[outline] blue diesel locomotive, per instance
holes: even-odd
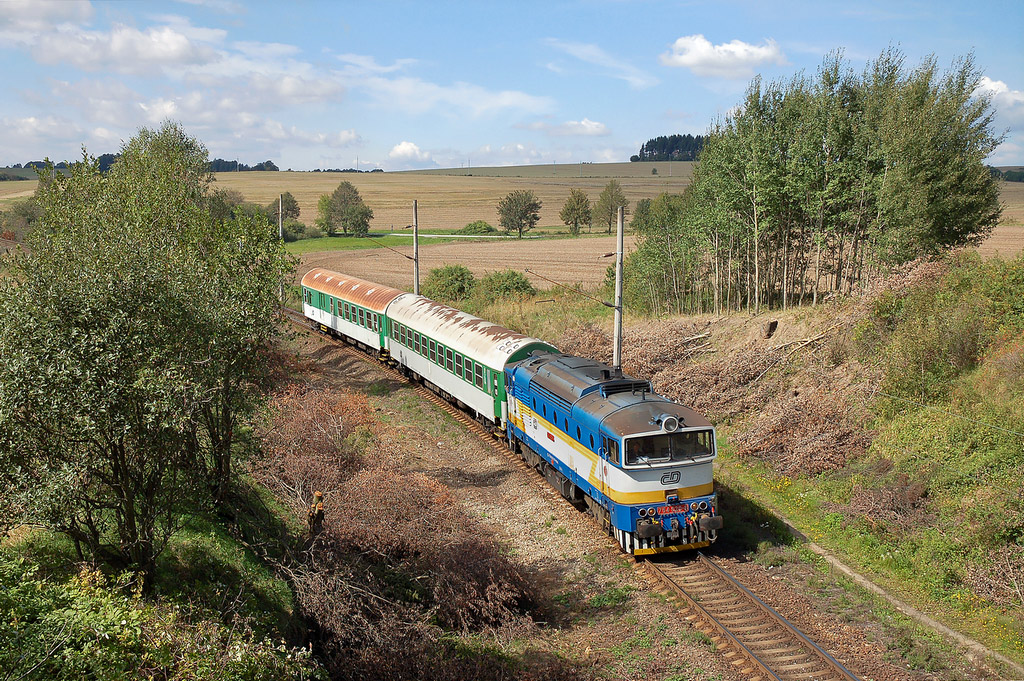
[[[317,329],[367,349],[415,380],[422,382],[486,423],[575,506],[593,514],[626,552],[640,556],[702,547],[714,542],[724,523],[717,509],[712,466],[716,453],[714,427],[698,413],[654,393],[650,382],[621,375],[607,365],[589,359],[561,354],[552,346],[420,296],[323,269],[313,269],[302,278],[303,313]]]

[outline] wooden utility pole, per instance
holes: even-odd
[[[279,194],[279,238],[283,243],[283,194]],[[284,298],[284,283],[282,278],[280,286],[279,297],[283,304]]]
[[[623,290],[624,231],[624,208],[619,206],[617,212],[617,241],[615,283],[614,332],[613,365],[617,376],[621,376],[622,332]]]
[[[418,202],[414,199],[413,208],[413,235],[414,239],[413,246],[414,285],[414,294],[420,295],[419,276],[418,236]]]

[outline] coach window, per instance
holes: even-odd
[[[333,315],[335,311],[335,307],[334,302],[335,304],[335,298],[331,298],[329,302],[330,312]]]
[[[454,359],[455,369],[455,373],[458,377],[462,378],[463,372],[463,357],[459,354],[456,353]]]
[[[478,362],[475,366],[475,378],[476,386],[482,390],[484,388],[484,384],[483,367]]]
[[[454,353],[450,348],[446,348],[445,353],[445,366],[449,372],[454,372]]]
[[[429,360],[436,363],[436,342],[433,340],[429,340],[429,346],[428,344],[429,352]]]

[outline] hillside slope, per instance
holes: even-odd
[[[724,437],[721,478],[795,521],[800,530],[930,613],[1018,660],[1024,658],[1024,494],[1019,483],[1024,475],[1024,257],[1009,262],[964,255],[946,261],[916,263],[857,297],[757,316],[694,317],[626,324],[624,370],[653,379],[654,388],[709,415]],[[611,344],[604,328],[588,324],[568,330],[559,343],[564,351],[608,359]],[[778,326],[768,338],[767,322],[775,320]]]

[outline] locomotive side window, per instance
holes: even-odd
[[[577,440],[581,442],[582,442],[581,431],[580,427],[578,425],[576,429],[577,435]]]
[[[593,434],[590,434],[589,437],[590,444],[590,448],[593,449],[595,445],[594,443],[594,439]]]

